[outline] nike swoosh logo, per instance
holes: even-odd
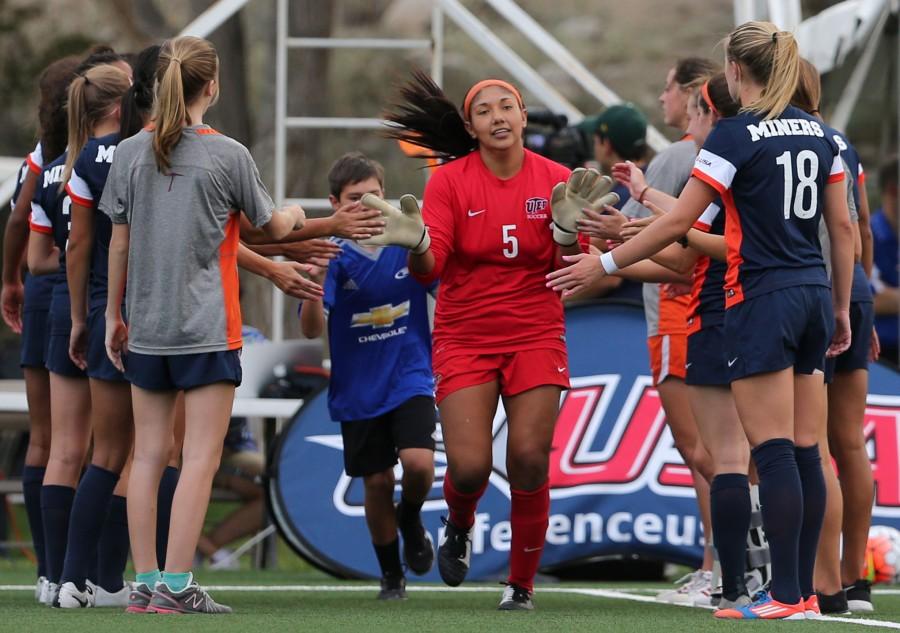
[[[733,365],[736,361],[737,363],[738,357],[735,358],[727,362],[728,367],[734,366]]]
[[[541,550],[543,546],[538,546],[540,547],[530,547],[532,548],[526,547],[524,548],[524,552],[529,553]]]
[[[560,373],[562,373],[566,371],[566,368],[564,367],[557,367],[557,371]]]
[[[686,363],[685,368],[686,369],[687,369],[691,367],[692,363]]]
[[[473,211],[472,209],[468,210],[468,217],[474,217],[483,213],[487,210],[486,209],[482,209],[477,211]]]

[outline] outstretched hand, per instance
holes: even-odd
[[[363,205],[361,201],[347,204],[342,206],[335,211],[331,218],[334,227],[331,233],[335,236],[355,240],[365,240],[381,234],[384,230],[385,222],[379,210],[368,205]]]
[[[546,277],[548,287],[561,294],[562,298],[584,291],[594,283],[606,275],[598,255],[581,253],[576,255],[563,256],[563,260],[572,264],[567,267],[551,272]]]
[[[583,216],[576,221],[576,229],[580,232],[592,237],[608,240],[621,240],[621,230],[628,223],[628,218],[613,206],[605,205],[601,211],[588,208],[583,210]]]
[[[617,182],[628,188],[630,196],[636,200],[647,187],[647,184],[642,170],[630,161],[613,165],[612,172],[613,176]]]

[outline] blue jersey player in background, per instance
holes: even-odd
[[[323,300],[303,302],[300,310],[301,328],[306,338],[320,337],[327,317],[332,369],[328,400],[331,418],[341,423],[346,474],[363,478],[365,490],[365,515],[382,575],[379,599],[405,599],[405,578],[401,563],[398,532],[403,536],[405,562],[412,572],[424,575],[432,566],[434,557],[433,542],[421,523],[420,510],[434,480],[434,437],[436,418],[431,360],[431,341],[427,309],[427,289],[408,274],[406,249],[395,247],[366,247],[349,240],[340,240],[341,254],[321,274],[325,276]],[[368,192],[383,197],[383,166],[359,153],[348,153],[336,161],[329,172],[330,198],[334,210],[358,207],[360,198]],[[393,498],[395,481],[393,470],[399,459],[403,469],[400,502],[395,511]]]

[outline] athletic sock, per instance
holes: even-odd
[[[399,528],[402,534],[414,528],[418,525],[420,518],[420,514],[424,501],[414,502],[409,501],[406,497],[401,495],[401,499],[398,508],[397,516]]]
[[[41,490],[44,474],[47,468],[27,465],[23,468],[22,476],[23,498],[32,538],[33,545],[37,561],[37,573],[39,577],[47,577],[44,531],[41,509]]]
[[[128,559],[130,543],[128,530],[126,498],[121,496],[113,496],[110,502],[108,513],[102,529],[97,555],[98,573],[95,582],[107,592],[114,593],[122,589],[123,585],[123,575]]]
[[[157,558],[159,567],[164,569],[168,541],[168,537],[171,515],[172,503],[180,472],[177,468],[167,466],[164,470],[161,478],[158,491],[156,540]]]
[[[533,592],[534,578],[538,569],[548,526],[550,501],[549,482],[545,482],[538,488],[532,491],[511,490],[511,526],[510,571],[508,582]]]
[[[51,583],[59,583],[61,576],[65,559],[68,529],[70,513],[76,489],[67,486],[51,485],[44,485],[41,489],[41,508],[44,532],[47,578]]]
[[[65,562],[60,582],[73,582],[80,592],[85,589],[85,581],[89,578],[97,583],[97,575],[92,568],[96,563],[99,543],[103,525],[106,520],[111,499],[119,478],[118,474],[95,465],[91,464],[81,479],[73,501],[69,525]]]
[[[745,592],[744,581],[746,546],[746,536],[750,526],[751,513],[749,483],[747,475],[739,473],[728,473],[715,476],[710,487],[712,526],[715,546],[721,568],[722,594],[724,598],[733,601],[741,594]]]
[[[395,539],[390,543],[383,545],[373,544],[377,559],[383,576],[402,576],[403,573],[400,556],[399,539]]]
[[[150,572],[136,573],[135,580],[137,584],[145,584],[152,590],[154,589],[157,582],[161,581],[162,577],[159,570],[156,569]]]
[[[470,529],[474,523],[477,504],[487,487],[487,480],[478,491],[470,493],[461,493],[452,484],[449,472],[445,475],[443,487],[444,496],[449,510],[449,521],[456,527],[462,529]]]
[[[192,578],[192,572],[174,573],[163,571],[161,581],[166,584],[169,589],[174,593],[179,593],[185,589],[191,584]]]
[[[806,447],[795,447],[795,453],[803,494],[803,520],[800,530],[799,553],[799,583],[801,594],[805,599],[814,593],[813,575],[818,543],[826,507],[826,487],[818,445]]]
[[[764,527],[770,546],[772,561],[771,595],[779,602],[793,605],[800,601],[798,569],[798,556],[801,526],[803,519],[803,495],[793,442],[789,439],[777,438],[762,443],[751,451],[759,476],[759,487]]]

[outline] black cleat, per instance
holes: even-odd
[[[421,521],[421,515],[417,515],[414,524],[404,529],[402,519],[403,510],[403,502],[397,505],[397,519],[403,539],[403,554],[405,562],[410,571],[417,575],[423,575],[430,571],[433,565],[435,556],[433,539],[425,529]]]
[[[407,600],[406,587],[406,581],[404,575],[392,575],[386,574],[381,579],[381,589],[377,597],[378,600],[383,600],[387,601],[396,600]]]
[[[869,613],[874,612],[874,608],[871,596],[871,583],[863,579],[858,579],[851,585],[844,589],[849,610],[854,613]]]
[[[469,536],[469,530],[457,528],[448,520],[442,517],[445,528],[438,550],[438,565],[441,578],[448,586],[458,586],[464,581],[470,566],[471,552],[472,545]]]
[[[504,589],[501,600],[498,606],[498,610],[507,610],[511,611],[518,610],[533,610],[534,608],[531,593],[526,589],[514,584],[508,583]]]
[[[818,602],[821,614],[834,615],[850,614],[846,593],[842,590],[834,594],[825,594],[817,592]]]

